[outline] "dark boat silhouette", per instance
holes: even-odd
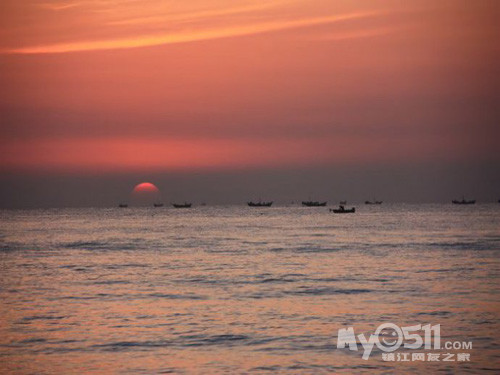
[[[190,208],[192,205],[192,203],[188,203],[186,202],[182,204],[178,204],[174,203],[172,204],[174,208]]]
[[[302,205],[304,206],[311,207],[322,207],[326,206],[327,202],[311,201],[302,201]]]
[[[339,205],[339,208],[337,209],[330,209],[330,212],[341,214],[346,213],[355,213],[355,207],[353,207],[349,209],[344,209],[346,208],[342,205]]]
[[[127,208],[128,206],[128,204],[122,203],[120,203],[119,206],[119,208]]]
[[[462,200],[452,200],[453,205],[454,204],[465,205],[475,204],[476,202],[476,200],[465,200],[464,196],[463,198],[462,196]]]
[[[154,203],[153,206],[156,207],[163,207],[164,204],[162,203]]]
[[[374,200],[375,201],[367,201],[369,200],[365,201],[365,204],[370,205],[379,205],[383,203],[382,201],[378,201]]]
[[[251,202],[247,202],[248,206],[253,207],[271,207],[271,206],[273,203],[273,201],[265,202],[260,202],[262,201],[257,202],[253,202],[249,201]]]
[[[343,200],[345,201],[340,201],[339,203],[340,205],[344,205],[347,204],[347,201]]]

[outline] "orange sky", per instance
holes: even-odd
[[[69,171],[231,169],[327,164],[408,163],[427,161],[500,160],[497,139],[499,79],[499,4],[495,1],[352,1],[296,0],[256,1],[66,0],[3,0],[0,6],[0,128],[0,170],[53,170]]]

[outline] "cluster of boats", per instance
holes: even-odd
[[[327,203],[326,201],[302,201],[302,206],[309,207],[324,207],[328,204]],[[271,201],[265,202],[261,201],[256,202],[250,201],[246,204],[250,207],[271,207],[273,203],[273,201]],[[340,204],[345,206],[346,202],[347,201],[341,201]],[[340,206],[338,207],[342,207],[344,206]]]
[[[346,201],[341,201],[338,209],[330,209],[330,212],[337,213],[355,213],[355,209],[354,207],[347,209],[345,207]],[[309,207],[325,207],[328,203],[325,201],[302,201],[302,206]],[[250,207],[271,207],[274,202],[272,201],[257,201],[259,202],[248,201],[247,204]],[[183,203],[171,203],[174,208],[192,208],[192,203],[185,202]],[[154,203],[153,207],[157,208],[165,206],[162,203]],[[128,207],[128,204],[124,203],[120,203],[119,206],[120,208],[124,208]]]
[[[356,213],[355,207],[345,208],[346,201],[339,201],[339,207],[334,209],[330,209],[329,211],[335,213]],[[302,206],[309,207],[325,207],[328,203],[325,201],[315,201],[310,200],[306,201],[302,201]],[[272,201],[260,201],[255,202],[251,201],[246,202],[249,207],[271,207],[274,202]],[[452,200],[452,204],[463,205],[468,205],[475,204],[477,200],[466,200],[463,196],[461,200]],[[185,202],[183,203],[171,203],[174,208],[192,208],[192,203]],[[373,199],[375,200],[368,200],[364,202],[367,205],[381,205],[384,201],[380,201]],[[162,203],[154,203],[153,206],[156,207],[162,207],[165,205]],[[124,208],[128,207],[128,204],[124,203],[120,203],[119,206],[120,208]],[[206,204],[200,204],[203,206]],[[500,200],[497,201],[500,203]]]

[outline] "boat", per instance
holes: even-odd
[[[156,207],[163,207],[163,203],[154,203],[153,206]]]
[[[343,200],[345,201],[340,201],[339,203],[340,205],[344,205],[347,204],[347,201]]]
[[[127,208],[128,206],[128,204],[122,203],[120,203],[119,206],[119,208]]]
[[[366,206],[367,205],[371,205],[376,204],[374,205],[379,205],[383,203],[382,201],[378,201],[374,200],[375,201],[367,201],[369,200],[365,201]]]
[[[251,202],[247,202],[248,206],[251,207],[271,207],[271,206],[273,203],[273,201],[265,202],[260,202],[262,201],[257,202],[253,202],[249,201]]]
[[[302,201],[302,205],[304,206],[311,207],[322,207],[326,206],[327,202],[311,201]]]
[[[190,208],[192,205],[192,203],[188,203],[186,202],[182,204],[178,204],[174,203],[172,204],[174,208]]]
[[[462,196],[462,200],[452,200],[453,205],[454,204],[465,205],[475,204],[476,202],[476,200],[465,200],[464,196],[463,198]]]
[[[343,213],[355,213],[355,207],[353,207],[349,209],[344,209],[346,208],[342,205],[339,205],[339,208],[337,209],[330,209],[330,212],[342,214]]]

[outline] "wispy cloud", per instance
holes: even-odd
[[[64,4],[56,3],[44,3],[40,4],[40,7],[51,10],[56,11],[60,11],[77,7],[78,7],[85,3],[79,2],[70,2],[66,3],[62,3]]]
[[[397,32],[407,29],[408,27],[398,26],[396,27],[382,27],[364,30],[359,30],[348,32],[339,32],[322,35],[313,37],[312,39],[324,41],[337,41],[354,39],[369,38],[388,35]]]
[[[367,12],[356,12],[338,15],[334,15],[319,17],[313,17],[298,19],[263,22],[231,27],[218,27],[207,29],[188,31],[182,31],[156,35],[145,35],[134,37],[101,40],[79,41],[67,43],[61,43],[32,46],[3,50],[2,53],[15,54],[39,54],[62,53],[87,51],[136,48],[209,40],[214,39],[236,37],[303,27],[307,27],[372,17],[382,15],[381,11],[371,11]]]
[[[131,17],[107,22],[110,25],[131,25],[148,24],[164,22],[181,21],[187,21],[185,20],[193,21],[201,19],[211,18],[225,16],[247,13],[258,12],[274,7],[278,6],[280,2],[275,2],[271,3],[263,3],[237,7],[233,8],[215,9],[209,9],[192,12],[185,12],[174,14],[137,17]]]

